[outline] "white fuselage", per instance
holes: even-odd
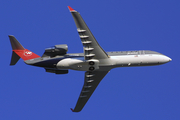
[[[117,55],[109,56],[109,58],[107,59],[98,59],[100,60],[93,59],[88,61],[81,58],[66,58],[62,60],[57,63],[57,68],[60,69],[69,69],[83,71],[88,71],[90,67],[94,67],[94,70],[101,70],[101,71],[105,69],[110,69],[118,67],[122,67],[139,66],[147,66],[158,65],[166,63],[172,60],[168,57],[162,54],[141,54],[133,55],[129,54],[131,55]],[[92,61],[94,62],[94,65],[90,65],[89,62]]]
[[[118,67],[129,66],[145,66],[158,65],[166,63],[172,60],[168,57],[164,55],[156,54],[146,54],[144,55],[131,55],[117,56],[113,56],[110,58],[112,62],[116,64],[114,65]]]

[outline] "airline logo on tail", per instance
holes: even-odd
[[[32,54],[32,52],[30,51],[25,51],[24,54],[24,56],[31,56]]]

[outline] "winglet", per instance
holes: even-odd
[[[71,108],[70,108],[73,113],[75,111]]]
[[[75,12],[75,10],[69,6],[68,7],[70,11],[71,12]]]

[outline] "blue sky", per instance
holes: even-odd
[[[88,1],[76,0],[77,1],[69,0],[64,1],[58,0],[45,1],[41,0],[8,0],[0,2],[0,30],[1,42],[0,46],[1,54],[1,61],[0,98],[0,119],[3,120],[55,120],[84,119],[88,120],[111,119],[134,120],[180,120],[180,79],[179,54],[180,50],[179,46],[180,36],[180,2],[177,0],[136,0],[108,0],[104,1],[100,0],[92,0]],[[11,48],[8,35],[14,35],[24,47],[34,52],[39,55],[43,54],[45,48],[58,44],[68,44],[69,49],[69,53],[83,52],[82,45],[76,29],[74,21],[67,7],[70,6],[79,12],[82,16],[99,43],[105,51],[144,50],[150,50],[157,51],[170,57],[174,60],[161,66],[142,67],[120,68],[113,69],[102,81],[81,112],[77,113],[71,112],[70,108],[74,108],[83,85],[84,77],[84,72],[74,71],[71,70],[68,75],[57,75],[45,72],[43,68],[34,67],[25,65],[21,59],[15,66],[9,66],[11,57]]]

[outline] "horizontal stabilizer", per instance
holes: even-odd
[[[13,50],[12,54],[11,61],[10,65],[15,65],[17,63],[20,58]]]

